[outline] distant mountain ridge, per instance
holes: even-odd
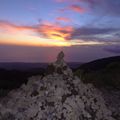
[[[81,65],[79,65],[81,66],[76,69],[92,70],[94,70],[92,71],[102,69],[108,65],[109,64],[115,62],[120,62],[120,56],[116,56],[114,57],[110,57],[98,59],[87,63],[85,63]]]
[[[0,68],[2,68],[8,70],[27,70],[37,68],[46,68],[48,64],[49,63],[31,63],[17,62],[0,62]]]
[[[46,67],[47,67],[49,63],[31,63],[17,62],[0,62],[0,68],[8,70],[21,70],[25,71],[31,69],[36,69],[41,68],[46,69]],[[68,65],[72,68],[76,68],[82,64],[81,62],[68,62]]]

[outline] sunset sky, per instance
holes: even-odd
[[[84,62],[100,58],[105,57],[120,55],[120,0],[0,0],[0,62],[46,62],[55,60],[57,53],[62,50],[65,52],[67,61]]]

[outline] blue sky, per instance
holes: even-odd
[[[16,62],[17,61],[27,62],[32,61],[30,62],[35,62],[50,61],[46,58],[50,55],[51,47],[53,51],[57,49],[58,53],[61,49],[66,53],[66,57],[67,61],[87,61],[103,57],[113,56],[120,55],[120,13],[120,1],[118,0],[76,0],[0,0],[0,57],[0,61]],[[23,49],[20,55],[20,48],[24,48],[25,51],[29,52],[23,55]],[[45,56],[38,59],[37,54],[36,53],[42,53],[38,56],[42,56],[43,51]],[[28,56],[28,59],[33,54],[37,56],[30,60],[25,58]],[[54,55],[51,59],[51,61],[55,59],[56,51]],[[100,56],[94,51],[99,51]],[[14,53],[16,50],[19,54]],[[32,54],[29,53],[30,48]],[[11,50],[11,46],[13,50]]]

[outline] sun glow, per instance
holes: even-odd
[[[70,42],[67,40],[66,39],[70,37],[70,33],[72,32],[72,28],[70,27],[63,27],[59,25],[47,23],[41,24],[43,25],[33,26],[21,26],[9,23],[10,22],[0,22],[0,44],[9,44],[16,45],[33,46],[46,46],[44,47],[51,46],[71,46]]]
[[[105,44],[104,42],[94,41],[90,41],[80,40],[70,40],[71,38],[72,32],[75,30],[72,27],[68,26],[62,26],[54,24],[46,23],[45,23],[41,25],[35,26],[20,26],[4,22],[0,22],[0,44],[14,45],[31,46],[42,46],[46,47],[51,46],[55,46],[59,47],[63,46],[67,47],[71,46],[75,46],[80,45],[78,46],[89,45],[101,45]]]
[[[71,44],[67,41],[64,40],[60,41],[62,40],[50,39],[41,38],[37,36],[22,35],[24,34],[20,35],[22,34],[11,35],[13,34],[0,34],[0,44],[12,45],[16,45],[29,46],[45,46],[43,47],[52,46],[59,46],[57,47],[64,46],[71,46]]]

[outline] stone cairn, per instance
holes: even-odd
[[[67,76],[73,76],[72,70],[71,70],[64,60],[64,54],[62,50],[58,55],[57,58],[56,62],[49,64],[47,68],[47,74],[55,74],[53,73],[63,74]]]
[[[49,65],[47,69],[47,75],[43,77],[41,76],[34,76],[30,78],[29,79],[27,85],[23,84],[21,87],[16,90],[12,90],[5,98],[0,99],[0,120],[118,120],[112,117],[112,111],[107,107],[103,98],[100,91],[95,88],[90,84],[84,84],[78,77],[74,76],[73,75],[72,70],[67,65],[64,60],[64,53],[60,52],[57,57],[57,61],[56,62]]]

